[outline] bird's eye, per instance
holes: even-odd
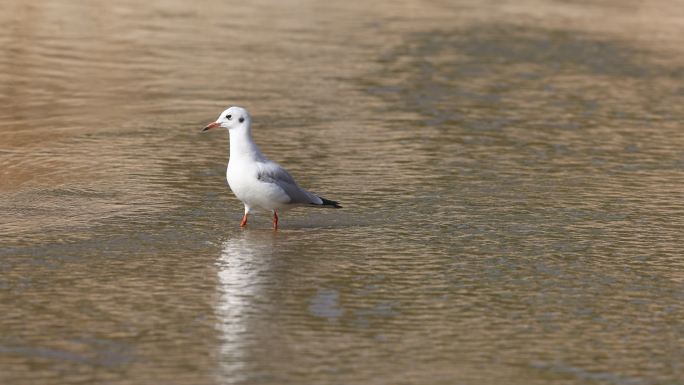
[[[231,120],[232,116],[230,115],[226,115],[226,119]]]
[[[244,118],[242,117],[241,118],[240,116],[239,121],[241,124],[244,120]]]

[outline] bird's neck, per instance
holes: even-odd
[[[253,139],[249,128],[232,131],[229,131],[230,149],[230,159],[259,160],[263,158],[263,156]]]

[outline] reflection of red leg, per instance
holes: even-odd
[[[241,227],[245,227],[247,224],[247,215],[246,212],[243,216],[240,226]]]
[[[278,228],[278,218],[277,213],[274,209],[273,226],[274,230],[277,230]]]

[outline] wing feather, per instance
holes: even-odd
[[[290,200],[288,203],[297,204],[322,204],[322,199],[297,185],[294,179],[286,170],[276,163],[270,161],[259,164],[257,175],[258,180],[264,183],[270,183],[274,184],[284,191]]]

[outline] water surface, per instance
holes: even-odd
[[[1,384],[109,384],[352,384],[679,384],[684,376],[684,263],[682,259],[684,224],[684,67],[682,11],[677,2],[452,2],[300,3],[259,1],[247,5],[218,2],[10,2],[0,12],[0,361]],[[200,128],[233,103],[251,109],[255,137],[266,154],[285,165],[303,186],[345,205],[343,210],[293,211],[281,215],[281,230],[274,234],[267,214],[258,215],[246,231],[238,228],[243,209],[224,184],[228,147],[226,132],[199,133]]]

